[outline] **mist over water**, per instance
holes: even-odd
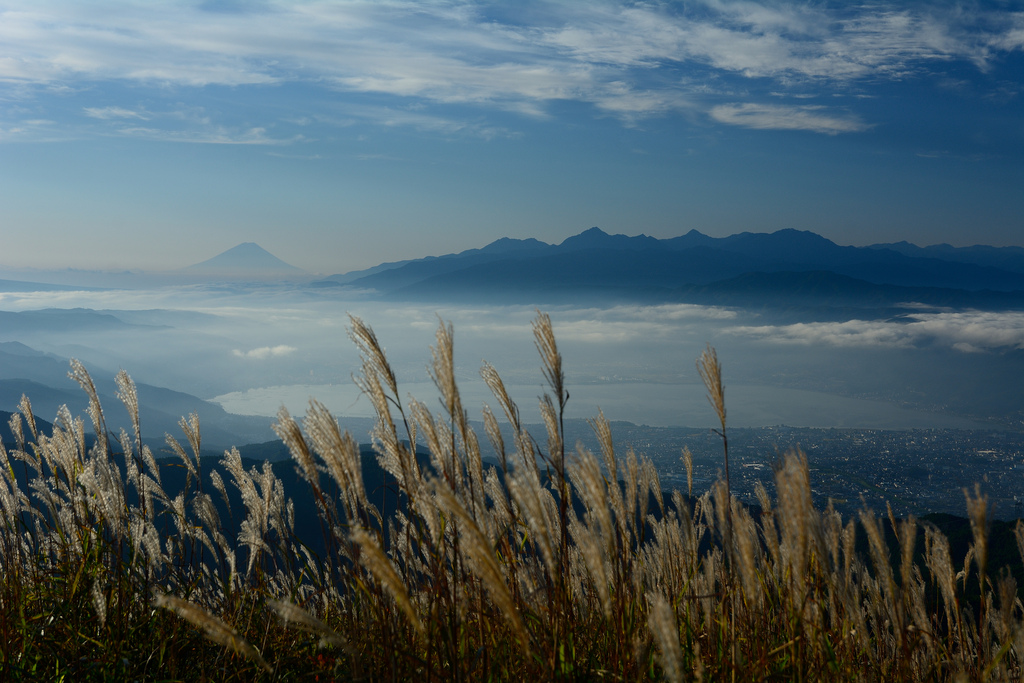
[[[774,320],[759,312],[681,304],[651,306],[547,307],[562,352],[570,395],[569,417],[591,418],[601,409],[609,419],[659,426],[706,426],[714,421],[693,363],[707,343],[716,347],[723,365],[730,424],[737,427],[773,425],[880,428],[1011,426],[1020,414],[1018,379],[1024,375],[1024,321],[1019,313],[958,313],[925,311],[893,320],[811,321]],[[270,416],[282,405],[301,415],[312,396],[342,416],[369,416],[370,407],[351,381],[361,366],[357,351],[347,336],[350,313],[372,325],[398,375],[400,391],[435,408],[437,394],[429,379],[430,350],[439,321],[453,323],[457,373],[470,418],[479,419],[482,403],[496,404],[478,376],[483,361],[494,364],[529,422],[537,419],[536,403],[544,389],[531,326],[537,310],[530,306],[438,306],[385,302],[363,296],[284,285],[197,285],[136,291],[0,293],[0,309],[10,311],[89,308],[114,317],[67,335],[43,330],[1,333],[0,341],[17,340],[42,351],[79,359],[100,373],[125,368],[135,380],[214,399],[231,412]]]

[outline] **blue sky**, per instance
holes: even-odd
[[[191,2],[0,0],[0,265],[45,268],[170,269],[201,261],[242,241],[255,241],[296,266],[326,274],[476,247],[503,236],[559,241],[594,225],[607,231],[670,237],[694,228],[711,235],[793,228],[814,230],[844,245],[906,240],[921,244],[1024,244],[1024,2],[731,2],[719,0],[672,2]]]

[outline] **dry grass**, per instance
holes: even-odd
[[[0,680],[40,680],[484,680],[1020,680],[1024,655],[1023,609],[1010,575],[989,576],[988,503],[977,493],[966,497],[974,542],[961,566],[950,555],[948,540],[927,525],[919,548],[916,520],[882,520],[866,510],[855,521],[812,507],[808,463],[801,453],[787,453],[775,470],[775,499],[762,487],[758,515],[736,502],[725,480],[697,498],[676,491],[665,501],[654,465],[632,451],[618,454],[603,414],[592,422],[602,453],[565,447],[562,422],[569,395],[550,318],[540,314],[533,327],[548,392],[541,400],[545,446],[527,432],[494,367],[481,370],[514,437],[506,445],[494,413],[484,409],[484,429],[502,465],[486,468],[455,380],[453,329],[440,324],[430,372],[443,401],[437,415],[420,402],[403,403],[394,374],[373,331],[355,318],[350,332],[364,359],[359,383],[379,413],[372,437],[380,465],[398,482],[399,508],[380,510],[367,497],[357,442],[316,402],[300,425],[283,409],[275,426],[317,506],[326,554],[317,556],[296,534],[293,506],[270,467],[245,469],[237,450],[225,453],[222,464],[230,479],[202,469],[198,420],[193,416],[180,422],[190,452],[168,435],[169,446],[187,472],[186,490],[171,496],[162,488],[160,468],[143,442],[134,386],[123,372],[117,379],[119,396],[132,416],[134,431],[109,439],[91,378],[77,362],[70,372],[90,397],[91,439],[81,419],[61,410],[51,435],[40,434],[27,397],[10,424],[18,442],[0,451]],[[721,367],[710,346],[698,362],[723,439],[728,477],[725,405]],[[422,465],[410,443],[428,446],[431,465]],[[221,511],[237,521],[238,535],[228,539]],[[243,510],[230,510],[228,487],[240,494]],[[895,553],[886,538],[887,523],[897,539]],[[857,554],[857,536],[866,540],[867,556]],[[1017,525],[1017,540],[1024,555],[1024,526]],[[692,482],[692,459],[683,457]]]

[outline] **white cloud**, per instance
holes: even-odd
[[[148,120],[148,116],[135,111],[115,106],[110,106],[101,108],[89,107],[84,108],[86,115],[92,118],[107,120],[108,119],[135,119]]]
[[[695,304],[662,304],[648,306],[622,305],[598,309],[578,309],[579,314],[610,321],[657,323],[661,324],[682,323],[693,321],[727,321],[737,317],[736,310]]]
[[[843,322],[815,323],[799,323],[782,326],[740,326],[727,329],[726,331],[741,336],[759,338],[778,343],[800,344],[804,345],[823,344],[834,346],[869,346],[910,347],[913,343],[913,336],[906,333],[905,326],[881,321],[852,320]]]
[[[565,308],[552,311],[553,325],[556,336],[561,342],[576,342],[588,344],[619,344],[634,341],[672,338],[684,329],[703,324],[733,320],[737,315],[735,311],[718,307],[689,304],[666,304],[649,306],[622,305],[605,308]],[[532,322],[536,312],[533,308],[510,307],[497,314],[485,311],[476,313],[469,310],[446,311],[443,315],[456,314],[456,328],[478,334],[499,337],[529,339],[532,335]],[[436,322],[423,321],[418,324],[426,327],[432,325],[436,327]]]
[[[268,135],[266,129],[259,127],[241,130],[230,129],[222,126],[214,126],[196,129],[178,130],[138,126],[127,126],[114,130],[118,135],[152,140],[209,144],[238,145],[284,145],[301,140],[301,136],[285,139],[274,138]]]
[[[780,326],[739,326],[726,329],[732,334],[786,344],[845,346],[876,346],[898,348],[909,348],[936,344],[967,353],[973,353],[1011,349],[1024,350],[1024,313],[1014,312],[945,311],[937,313],[919,313],[908,316],[904,321],[877,321],[854,320],[842,322],[802,323]]]
[[[1024,349],[1024,313],[1015,312],[1011,313],[966,311],[968,312],[947,312],[930,315],[922,314],[912,316],[916,321],[910,324],[915,334],[957,344],[966,344],[978,349],[996,349],[1001,348]]]
[[[181,86],[274,84],[281,83],[328,84],[345,91],[380,93],[438,103],[468,103],[538,115],[554,100],[584,101],[625,120],[694,107],[707,83],[694,85],[680,72],[695,67],[710,69],[713,74],[770,80],[769,90],[822,81],[838,87],[860,78],[900,78],[935,61],[966,60],[984,70],[995,54],[1024,46],[1024,13],[946,11],[934,8],[908,10],[899,5],[839,6],[706,0],[688,5],[539,2],[521,15],[532,23],[526,25],[494,18],[488,4],[464,1],[408,3],[281,1],[249,6],[248,11],[210,12],[192,2],[139,3],[116,0],[94,2],[7,0],[0,11],[0,81],[58,86],[71,82],[117,80]],[[722,104],[711,111],[715,120],[758,128],[786,127],[779,112],[759,104]],[[789,110],[792,127],[832,133],[864,129],[860,120],[809,109]],[[86,115],[100,119],[145,118],[145,114],[115,105],[86,108]]]
[[[1024,50],[1024,12],[1014,12],[1007,19],[1007,24],[1004,31],[991,36],[990,40],[991,46],[997,49],[1007,51],[1018,50]]]
[[[58,133],[59,129],[54,121],[47,119],[24,119],[10,125],[5,125],[0,120],[0,142],[9,141],[42,141],[51,142],[67,136]]]
[[[489,139],[500,137],[516,137],[515,132],[499,127],[418,112],[385,107],[367,107],[346,107],[345,112],[355,118],[365,121],[373,121],[380,125],[391,127],[408,127],[423,131],[430,131],[446,135],[462,134]]]
[[[756,129],[791,130],[802,130],[833,135],[841,133],[865,131],[870,127],[855,117],[848,115],[844,117],[829,114],[827,108],[820,106],[793,106],[765,104],[742,103],[744,104],[725,104],[712,107],[709,113],[712,118],[722,123]]]
[[[287,345],[278,345],[271,347],[269,346],[256,348],[248,351],[244,351],[237,349],[232,350],[232,355],[239,358],[263,360],[262,359],[285,356],[295,352],[297,349]]]

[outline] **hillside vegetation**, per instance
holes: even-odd
[[[965,496],[972,537],[966,557],[951,557],[949,541],[937,528],[914,519],[880,519],[868,511],[846,521],[833,509],[814,509],[806,457],[792,451],[776,467],[774,496],[759,487],[760,510],[753,514],[730,493],[725,399],[718,359],[709,347],[698,361],[722,439],[724,477],[708,491],[663,493],[654,465],[634,452],[615,452],[609,424],[600,414],[592,422],[601,454],[564,443],[563,414],[569,395],[549,317],[540,313],[533,326],[547,390],[540,403],[546,434],[528,434],[494,367],[485,364],[480,373],[494,394],[498,415],[484,407],[485,434],[500,457],[500,467],[485,467],[456,384],[451,326],[440,324],[430,364],[442,407],[405,400],[372,328],[353,318],[350,333],[364,360],[358,382],[379,416],[372,437],[378,463],[394,480],[392,497],[366,487],[359,444],[315,401],[300,424],[282,409],[275,426],[307,488],[300,503],[315,506],[320,530],[296,529],[295,507],[269,463],[246,468],[237,449],[226,452],[218,469],[203,467],[198,417],[181,419],[185,445],[167,436],[186,484],[165,489],[161,468],[142,436],[135,386],[123,371],[117,376],[118,396],[132,416],[134,429],[111,439],[93,381],[78,362],[70,371],[89,397],[88,421],[62,409],[48,435],[39,430],[27,397],[9,424],[16,442],[0,449],[0,679],[9,680],[774,680],[1020,680],[1024,655],[1024,614],[1013,575],[990,564],[988,505],[978,492]],[[499,417],[512,427],[512,442],[503,440]],[[1024,554],[1024,525],[1017,524],[1015,541]],[[413,450],[417,442],[427,446],[429,462]],[[312,531],[322,543],[303,542]]]

